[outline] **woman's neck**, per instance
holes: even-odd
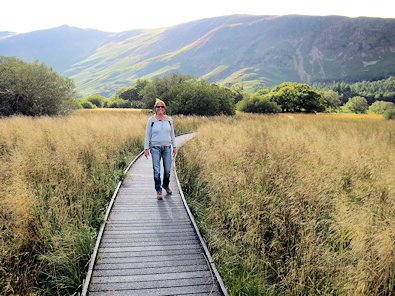
[[[166,115],[162,114],[162,115],[155,114],[155,119],[160,120],[166,119]]]

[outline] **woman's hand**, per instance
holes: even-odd
[[[175,157],[177,153],[177,148],[173,148],[173,157]]]
[[[148,159],[150,155],[149,149],[145,149],[144,152],[144,156]]]

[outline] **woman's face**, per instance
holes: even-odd
[[[158,104],[155,108],[155,112],[157,115],[161,115],[165,114],[165,108],[163,104]]]

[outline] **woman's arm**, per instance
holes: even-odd
[[[144,154],[146,158],[148,158],[150,154],[149,151],[152,132],[152,126],[151,121],[152,123],[152,117],[150,117],[147,122],[146,127],[145,139],[144,146]]]
[[[173,148],[173,157],[175,157],[177,152],[177,149],[175,136],[174,125],[171,117],[170,116],[171,128],[171,140]]]

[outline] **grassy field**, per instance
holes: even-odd
[[[190,203],[208,240],[231,295],[320,294],[387,294],[394,293],[394,212],[394,156],[395,134],[394,123],[370,116],[287,115],[259,116],[240,114],[235,117],[173,117],[177,134],[199,129],[200,135],[179,154],[179,168]],[[142,149],[145,126],[149,111],[103,109],[99,110],[81,110],[68,117],[15,117],[0,119],[0,289],[4,295],[72,295],[80,290],[97,231],[112,193],[126,166]]]
[[[231,295],[394,295],[395,288],[395,122],[368,115],[297,115],[255,116],[239,114],[237,118],[219,118],[200,127],[198,137],[187,143],[178,156],[177,166],[188,201],[212,252],[218,268]]]
[[[19,294],[25,295],[32,293],[39,295],[70,295],[79,291],[95,240],[96,232],[102,221],[107,204],[128,163],[143,149],[143,140],[148,113],[130,110],[80,110],[71,116],[55,118],[45,117],[34,118],[26,117],[15,117],[0,119],[0,286],[3,295]],[[185,132],[195,129],[202,120],[194,117],[175,118],[175,126],[178,132]]]

